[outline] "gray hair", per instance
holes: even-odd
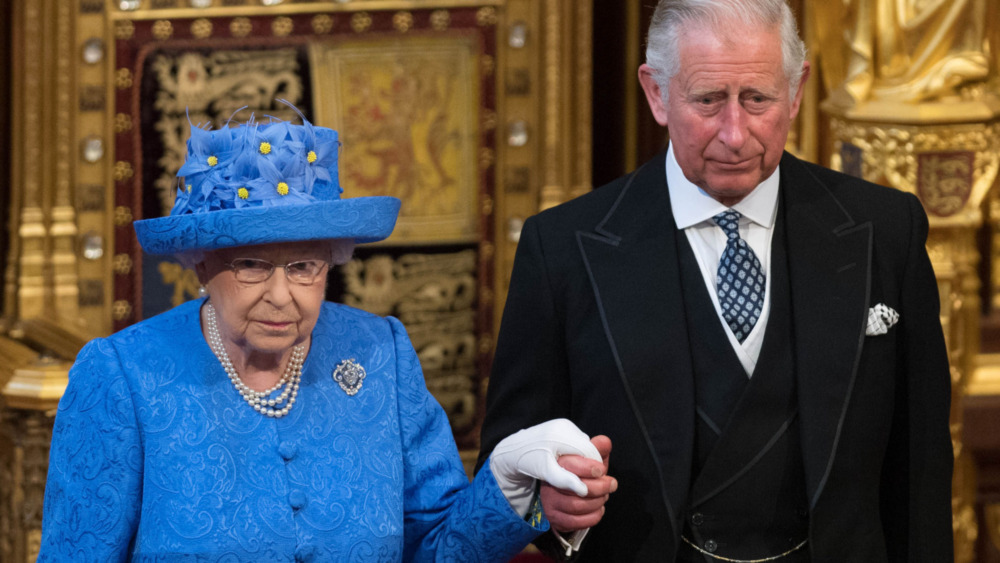
[[[785,0],[660,0],[652,17],[647,38],[646,63],[655,70],[655,79],[661,90],[663,101],[667,103],[670,79],[679,71],[679,51],[681,35],[690,24],[706,25],[717,32],[737,23],[748,28],[764,29],[779,26],[782,43],[783,69],[789,81],[789,98],[794,98],[802,76],[806,53],[805,45],[799,36],[795,18]]]
[[[331,239],[329,240],[314,241],[318,244],[329,244],[330,252],[330,261],[332,265],[337,266],[348,263],[353,257],[353,253],[357,243],[352,239]],[[194,269],[196,265],[205,260],[205,251],[201,250],[190,250],[184,252],[175,254],[174,258],[178,260],[184,268]]]

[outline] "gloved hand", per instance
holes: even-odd
[[[534,495],[536,478],[555,487],[572,491],[580,497],[587,496],[587,487],[577,476],[563,468],[556,462],[561,455],[579,455],[601,462],[601,456],[597,449],[590,441],[589,437],[567,419],[554,419],[520,431],[500,441],[490,455],[490,468],[501,490],[516,513],[523,516],[528,512]]]

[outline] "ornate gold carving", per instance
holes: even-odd
[[[406,254],[393,261],[389,256],[377,255],[365,260],[353,260],[342,268],[346,291],[343,302],[381,315],[396,314],[405,325],[423,368],[428,388],[444,408],[455,432],[470,431],[475,423],[477,380],[475,363],[478,346],[475,331],[475,287],[476,258],[474,250],[433,255]]]
[[[3,388],[2,395],[6,404],[10,407],[44,411],[56,408],[59,400],[64,392],[68,381],[69,364],[49,360],[15,369],[12,377]]]
[[[200,285],[197,275],[194,270],[187,269],[178,264],[164,261],[159,263],[158,268],[162,282],[166,285],[173,285],[174,288],[171,300],[171,305],[176,306],[198,296],[198,292]]]
[[[441,9],[433,11],[430,16],[430,21],[432,28],[436,31],[443,31],[449,28],[451,21],[451,16],[448,10]]]
[[[130,132],[133,126],[131,115],[124,113],[116,113],[114,127],[116,133]]]
[[[169,38],[173,35],[173,25],[171,21],[167,20],[158,20],[153,24],[152,33],[155,38],[159,40],[165,40]],[[192,31],[194,27],[194,24],[192,24]]]
[[[83,14],[99,14],[103,12],[104,8],[104,0],[80,0],[80,12]]]
[[[412,13],[405,11],[401,11],[394,14],[392,21],[394,29],[395,29],[401,33],[406,33],[413,27],[414,21]]]
[[[118,161],[115,165],[113,177],[116,182],[126,181],[132,178],[134,174],[134,171],[130,162],[124,161]]]
[[[133,38],[135,30],[134,23],[130,20],[117,20],[114,24],[114,28],[115,38],[119,40],[128,40]]]
[[[116,70],[115,77],[115,85],[117,88],[122,90],[131,88],[133,80],[131,70],[127,68],[120,68]]]
[[[125,206],[117,206],[114,211],[113,223],[118,227],[124,226],[130,224],[133,220],[133,215],[131,209]]]
[[[487,169],[493,166],[496,160],[495,152],[494,149],[488,147],[484,147],[480,149],[479,156],[479,165],[481,169]]]
[[[233,37],[242,38],[248,36],[252,30],[252,24],[250,19],[246,17],[237,17],[232,20],[229,27],[230,33]]]
[[[483,196],[480,207],[480,213],[484,216],[488,216],[492,215],[494,207],[494,202],[492,198]]]
[[[477,48],[468,36],[450,37],[415,37],[402,43],[397,40],[320,43],[311,46],[314,82],[314,107],[317,121],[338,129],[345,146],[350,147],[352,157],[341,161],[341,179],[357,195],[373,193],[395,196],[407,201],[390,242],[425,242],[473,240],[479,236],[475,205],[478,181],[478,74],[476,70]]]
[[[114,273],[118,275],[126,275],[131,273],[133,265],[131,257],[126,253],[122,253],[114,255],[112,262],[112,268]]]
[[[361,12],[354,14],[351,18],[351,27],[354,32],[361,33],[368,31],[372,24],[372,19],[369,13],[365,12]]]
[[[272,33],[274,36],[283,37],[290,35],[294,29],[294,24],[291,18],[285,17],[279,17],[274,19],[271,25]]]
[[[476,15],[476,20],[478,25],[484,27],[496,25],[498,20],[496,9],[490,5],[479,9]]]
[[[48,465],[48,445],[51,440],[52,417],[50,413],[27,410],[7,410],[2,412],[0,444],[6,445],[0,457],[0,475],[4,476],[0,484],[0,497],[4,502],[0,523],[3,527],[5,539],[14,540],[0,545],[0,554],[4,561],[34,561],[38,555],[40,541],[41,509],[44,486]]]
[[[990,188],[1000,168],[1000,123],[972,123],[945,125],[898,125],[858,123],[834,117],[831,121],[831,126],[838,148],[832,159],[832,164],[839,169],[844,164],[839,148],[846,143],[858,147],[862,178],[881,183],[887,182],[894,187],[912,193],[918,193],[919,155],[929,153],[971,152],[975,155],[972,164],[972,184],[965,209],[976,207]]]
[[[484,132],[490,132],[496,129],[498,120],[496,111],[491,110],[486,110],[482,111],[482,122],[481,126]]]
[[[122,321],[128,319],[132,316],[133,309],[132,304],[125,300],[116,300],[112,305],[112,316],[115,321]]]
[[[79,107],[81,112],[96,111],[100,111],[104,110],[105,102],[105,89],[101,86],[83,85],[80,90],[80,94]]]
[[[313,17],[311,21],[311,24],[314,34],[328,34],[332,30],[334,23],[334,18],[327,14],[320,14]]]
[[[495,252],[495,245],[489,242],[485,241],[481,241],[479,246],[479,250],[480,260],[484,262],[488,262],[494,258]]]
[[[874,100],[889,103],[912,103],[963,95],[967,84],[985,80],[990,70],[989,37],[984,34],[987,3],[968,0],[954,0],[950,2],[933,2],[922,0],[845,0],[836,2],[819,2],[813,7],[818,24],[816,28],[822,52],[823,71],[836,104],[845,107]]]
[[[193,37],[200,39],[204,39],[212,36],[213,32],[213,25],[212,21],[206,18],[198,18],[191,23],[190,30]]]

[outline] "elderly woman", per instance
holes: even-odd
[[[534,494],[537,478],[587,496],[589,487],[607,476],[582,481],[556,464],[560,454],[586,454],[597,476],[605,467],[587,437],[567,421],[553,421],[516,433],[498,446],[488,469],[470,483],[463,471],[445,414],[426,389],[416,354],[400,322],[324,301],[327,272],[349,258],[355,243],[383,240],[393,229],[400,202],[390,197],[339,198],[337,132],[305,123],[271,122],[210,131],[193,128],[177,200],[170,216],[136,222],[136,233],[147,253],[177,255],[194,267],[208,295],[85,346],[76,360],[56,416],[45,499],[40,561],[293,561],[506,560],[548,527]]]

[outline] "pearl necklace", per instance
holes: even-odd
[[[295,402],[299,388],[306,347],[304,343],[293,348],[291,357],[284,373],[275,385],[265,391],[256,391],[250,388],[241,380],[224,347],[218,327],[215,309],[210,303],[206,303],[208,342],[211,349],[224,368],[232,384],[246,402],[260,414],[274,418],[286,416]],[[274,398],[266,398],[283,387],[279,396]]]

